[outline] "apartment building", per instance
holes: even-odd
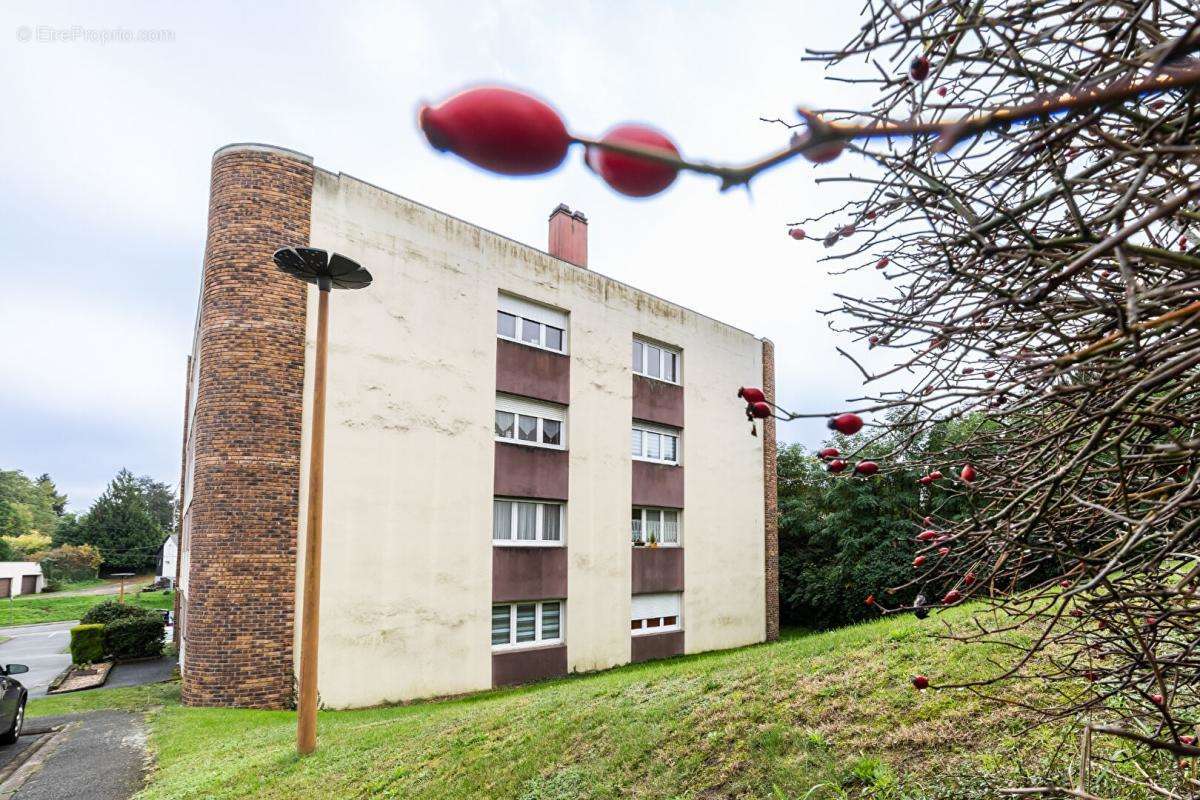
[[[279,246],[312,246],[344,254],[371,270],[375,283],[361,291],[335,293],[331,303],[318,692],[325,707],[345,708],[459,693],[682,654],[740,646],[775,638],[778,630],[774,428],[749,437],[736,391],[741,384],[774,389],[772,343],[619,282],[588,268],[586,217],[561,205],[549,217],[548,252],[518,243],[347,175],[316,168],[308,156],[266,145],[230,145],[214,154],[204,273],[186,395],[178,617],[184,699],[188,704],[287,707],[293,699],[304,548],[316,290],[275,270],[270,257]]]

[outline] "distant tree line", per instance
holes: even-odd
[[[122,468],[85,513],[77,515],[66,511],[67,496],[59,491],[49,474],[31,480],[21,470],[0,470],[0,560],[49,560],[54,565],[70,564],[73,573],[93,555],[77,549],[86,546],[94,549],[100,560],[99,566],[106,571],[144,571],[155,566],[158,551],[165,537],[175,529],[176,496],[171,486],[147,476],[138,477]]]
[[[936,467],[948,471],[950,464],[896,464],[893,456],[888,458],[889,469],[867,479],[853,475],[853,464],[863,460],[880,459],[897,450],[901,439],[912,434],[901,425],[894,425],[883,435],[835,435],[821,446],[835,448],[850,465],[838,475],[828,471],[828,462],[798,443],[780,448],[778,456],[781,615],[785,624],[824,629],[879,616],[864,600],[874,594],[890,607],[912,604],[919,591],[940,598],[939,587],[914,582],[913,560],[918,548],[917,534],[927,527],[923,521],[929,516],[936,528],[962,515],[959,496],[919,483],[920,478]],[[974,418],[941,424],[921,436],[947,443],[960,442],[979,420]],[[889,595],[888,587],[906,587]]]

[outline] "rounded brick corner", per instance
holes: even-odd
[[[230,143],[218,148],[214,152],[212,157],[214,161],[223,156],[239,152],[269,153],[279,157],[292,159],[313,165],[313,157],[304,153],[284,147],[264,143],[244,142],[242,143]]]
[[[189,705],[285,708],[293,703],[293,654],[306,322],[307,286],[278,272],[271,259],[276,248],[309,244],[314,169],[308,156],[265,145],[240,144],[223,147],[214,154],[196,353],[199,360],[192,438],[195,457],[190,509],[188,591],[184,613],[183,702]]]

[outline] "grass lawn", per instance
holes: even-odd
[[[639,665],[457,699],[386,708],[321,713],[319,752],[303,761],[294,755],[294,714],[287,712],[187,708],[179,705],[177,684],[87,692],[30,702],[30,717],[107,707],[151,709],[151,746],[158,764],[139,800],[175,798],[489,798],[493,800],[580,800],[587,798],[759,799],[784,800],[861,797],[902,800],[995,797],[993,784],[1009,786],[1014,764],[1040,765],[1065,731],[1042,727],[1031,733],[1013,707],[997,706],[963,690],[917,692],[908,684],[911,674],[921,670],[936,683],[980,676],[993,669],[982,649],[956,647],[927,635],[939,622],[897,617],[825,633],[788,636],[779,643]],[[965,617],[963,609],[942,617]],[[1022,686],[1025,697],[1039,688]]]
[[[103,601],[116,599],[115,595],[58,596],[54,593],[32,595],[23,595],[7,600],[0,600],[0,626],[20,625],[79,619],[92,606]],[[151,592],[146,593],[126,592],[125,602],[155,609],[171,609],[173,604],[173,593]]]

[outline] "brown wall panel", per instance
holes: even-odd
[[[675,631],[667,633],[631,636],[631,662],[635,663],[645,661],[672,657],[684,654],[684,631]]]
[[[492,584],[494,602],[554,599],[567,597],[567,552],[565,547],[548,547],[494,546],[493,551]]]
[[[567,674],[567,654],[565,644],[560,646],[496,652],[492,656],[492,678],[493,686],[502,686],[520,684]]]
[[[632,555],[632,595],[659,592],[684,592],[684,550],[680,547],[634,547]]]
[[[634,459],[632,463],[632,505],[674,508],[684,508],[684,484],[683,467],[651,463]]]
[[[568,496],[568,472],[569,456],[568,451],[496,442],[495,451],[494,494],[499,496],[561,500],[566,500]]]
[[[633,379],[633,418],[680,428],[684,426],[684,395],[682,386],[676,385],[634,374]]]
[[[569,403],[570,383],[570,360],[568,356],[497,338],[497,391],[565,405]]]

